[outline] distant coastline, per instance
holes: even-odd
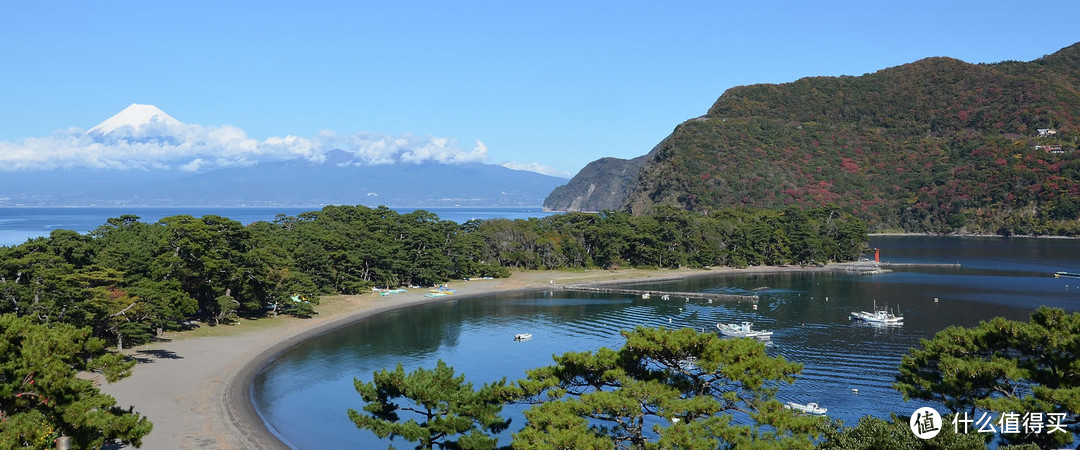
[[[1006,236],[998,234],[981,234],[965,233],[961,234],[955,233],[946,234],[934,233],[919,233],[897,232],[885,232],[881,233],[867,233],[868,237],[910,236],[919,237],[917,236],[932,237],[957,237],[961,238],[970,237],[1016,238],[1051,239],[1080,239],[1080,236],[1044,235],[1016,235]]]

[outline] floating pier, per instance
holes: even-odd
[[[622,294],[640,296],[643,298],[649,298],[655,295],[663,297],[673,298],[721,300],[732,301],[757,301],[761,298],[756,295],[746,295],[694,292],[683,292],[661,291],[588,286],[574,285],[564,286],[564,290],[583,292],[589,292],[611,294]]]
[[[932,263],[896,263],[864,261],[859,262],[839,263],[830,265],[833,271],[842,272],[846,272],[869,275],[891,273],[893,268],[949,268],[958,269],[962,266],[958,263],[946,263],[942,264]]]

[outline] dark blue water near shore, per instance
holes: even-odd
[[[127,214],[138,215],[143,222],[152,223],[162,218],[177,215],[188,215],[199,217],[206,215],[218,215],[246,224],[261,221],[273,221],[278,214],[294,216],[304,212],[320,210],[318,206],[305,207],[17,207],[0,207],[0,246],[18,245],[31,238],[47,236],[54,230],[71,230],[81,233],[89,232],[106,223],[107,219]],[[432,208],[424,209],[438,215],[441,219],[454,221],[459,223],[474,219],[506,218],[511,219],[541,217],[550,214],[537,207],[531,208],[515,207],[463,208]],[[417,208],[394,208],[400,213],[412,212]]]
[[[374,371],[402,364],[406,370],[432,366],[441,358],[475,383],[522,377],[527,369],[551,364],[551,354],[622,346],[618,331],[640,325],[711,329],[716,322],[754,321],[756,327],[775,331],[768,351],[806,366],[796,382],[779,392],[781,401],[818,402],[829,409],[829,415],[853,425],[863,414],[885,417],[894,412],[906,416],[927,402],[905,402],[891,386],[901,357],[913,346],[949,325],[972,326],[995,315],[1023,321],[1038,304],[1080,311],[1080,280],[1051,277],[1056,270],[1080,271],[1080,240],[913,237],[874,237],[870,245],[881,249],[882,260],[900,263],[960,263],[960,267],[899,267],[892,273],[871,276],[836,273],[731,274],[639,285],[644,288],[678,291],[748,293],[764,286],[756,306],[752,303],[646,299],[629,296],[549,292],[495,296],[461,301],[452,300],[385,314],[305,342],[280,355],[257,376],[252,398],[265,419],[286,441],[299,448],[384,447],[391,443],[356,429],[346,415],[347,408],[360,409],[363,404],[353,388],[353,377],[369,382]],[[874,305],[898,308],[906,318],[903,327],[868,327],[848,320],[850,310],[870,310]],[[522,426],[521,406],[505,410],[513,418],[512,431]],[[515,342],[511,337],[520,332],[534,333],[531,341]]]

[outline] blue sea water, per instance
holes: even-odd
[[[780,389],[780,401],[816,402],[829,409],[829,416],[853,426],[864,414],[887,418],[891,412],[907,418],[921,406],[943,407],[932,402],[906,401],[892,386],[901,358],[921,341],[949,326],[972,326],[996,316],[1023,321],[1041,304],[1080,312],[1080,280],[1052,277],[1059,270],[1080,271],[1080,240],[1015,238],[872,237],[870,245],[880,249],[882,260],[900,263],[959,263],[959,267],[909,266],[879,276],[842,273],[783,273],[731,274],[637,285],[643,289],[689,292],[758,293],[760,301],[753,303],[651,298],[552,291],[440,302],[386,313],[305,341],[279,355],[258,374],[251,394],[259,412],[274,431],[295,448],[384,448],[388,445],[410,446],[408,442],[380,440],[370,432],[358,430],[346,415],[349,408],[360,410],[363,404],[352,380],[371,381],[374,372],[401,364],[408,372],[419,367],[432,368],[441,359],[475,384],[523,377],[526,370],[551,364],[553,354],[622,346],[621,330],[643,325],[711,330],[717,322],[752,321],[757,328],[775,331],[766,351],[805,366],[795,382]],[[850,311],[871,310],[874,306],[898,309],[905,318],[903,326],[879,327],[849,321]],[[512,420],[511,429],[500,437],[500,445],[509,444],[510,434],[522,426],[524,405],[512,405],[503,411]],[[531,340],[517,343],[512,336],[525,331],[534,334]]]
[[[166,217],[184,214],[199,217],[206,215],[218,215],[246,224],[261,221],[272,221],[279,214],[294,216],[304,212],[320,210],[319,206],[305,207],[15,207],[0,207],[0,246],[18,245],[32,238],[47,236],[54,230],[71,230],[81,233],[87,233],[106,223],[107,219],[132,214],[139,216],[141,221],[151,223]],[[474,219],[490,219],[494,218],[523,219],[551,215],[538,207],[460,207],[426,208],[443,219],[460,223]],[[400,213],[407,213],[416,210],[416,208],[394,208]]]

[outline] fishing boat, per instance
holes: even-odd
[[[752,322],[743,322],[740,324],[723,324],[717,323],[716,325],[721,335],[729,337],[747,337],[761,339],[769,339],[773,332],[764,330],[752,330]]]
[[[517,341],[521,341],[528,340],[532,338],[532,334],[530,333],[520,333],[515,335],[514,340]]]
[[[790,409],[799,411],[810,414],[818,415],[822,415],[827,412],[827,408],[820,407],[818,404],[813,402],[805,404],[801,404],[793,402],[788,402],[783,406],[787,409]]]
[[[1063,277],[1080,278],[1080,273],[1076,273],[1061,271],[1057,272],[1055,272],[1054,276],[1057,277]]]
[[[878,309],[875,302],[873,312],[861,311],[851,312],[849,318],[851,318],[865,322],[877,324],[902,324],[904,318],[893,313],[887,309]]]

